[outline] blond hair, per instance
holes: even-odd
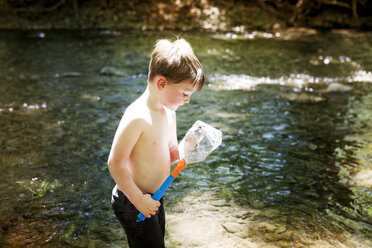
[[[164,39],[157,41],[154,51],[152,52],[151,59],[149,67],[149,81],[152,81],[156,75],[164,76],[170,83],[179,83],[185,80],[191,80],[194,84],[198,86],[198,91],[200,91],[203,86],[205,78],[204,77],[204,71],[202,65],[196,57],[189,43],[183,39],[178,39],[172,42],[171,41]]]

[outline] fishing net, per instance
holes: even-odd
[[[197,163],[202,161],[214,150],[222,143],[222,132],[211,126],[199,120],[188,130],[185,136],[181,141],[179,145],[179,149],[180,159],[185,160],[187,164],[193,163]]]

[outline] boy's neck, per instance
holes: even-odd
[[[159,99],[159,96],[155,93],[157,93],[153,87],[153,86],[155,86],[150,83],[148,83],[147,87],[143,95],[144,98],[148,108],[151,110],[160,111],[164,110],[164,106]]]

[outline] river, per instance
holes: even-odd
[[[300,233],[302,237],[286,239],[294,247],[308,247],[322,239],[326,247],[368,247],[372,241],[372,205],[371,184],[363,183],[363,173],[371,176],[372,152],[372,33],[343,33],[319,32],[314,34],[250,32],[245,34],[185,33],[137,33],[113,31],[0,31],[0,175],[0,247],[127,247],[121,228],[111,209],[110,196],[114,183],[108,171],[106,163],[112,140],[123,111],[145,89],[148,63],[155,41],[162,38],[174,39],[178,34],[189,41],[206,71],[207,81],[202,91],[192,96],[191,102],[178,110],[177,120],[179,141],[196,120],[201,120],[221,130],[223,134],[223,144],[202,163],[187,166],[166,193],[166,206],[169,215],[173,207],[194,194],[213,192],[213,196],[224,205],[273,214],[256,215],[256,222],[263,219]],[[286,246],[266,236],[265,240],[275,247]],[[170,228],[165,239],[172,246],[171,232]]]

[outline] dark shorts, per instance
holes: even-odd
[[[164,243],[165,223],[165,214],[163,204],[163,197],[160,200],[161,205],[155,215],[140,222],[136,222],[139,211],[135,207],[128,199],[123,192],[117,189],[117,186],[115,186],[112,192],[112,198],[111,200],[115,215],[118,219],[123,227],[127,236],[128,243],[131,248],[137,248],[141,247],[146,248],[160,248],[165,247]]]

